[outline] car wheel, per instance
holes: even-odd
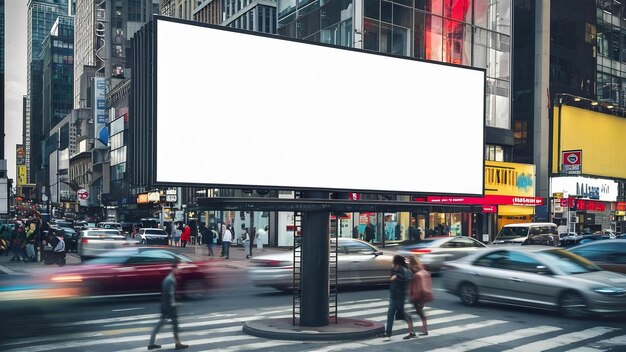
[[[208,293],[208,289],[207,285],[203,280],[197,279],[193,279],[185,282],[183,286],[183,294],[185,298],[193,300],[197,300],[202,299],[207,297]]]
[[[142,239],[141,244],[145,246],[146,244],[147,246],[147,241],[144,239]]]
[[[469,306],[473,306],[477,304],[479,300],[479,296],[477,287],[471,283],[463,283],[459,288],[459,295],[462,303]]]
[[[587,304],[583,296],[576,292],[569,291],[562,294],[559,301],[559,306],[561,311],[564,316],[571,318],[580,317],[585,316],[588,312],[587,308]]]

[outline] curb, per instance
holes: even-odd
[[[374,338],[384,333],[384,325],[377,322],[365,320],[345,318],[339,318],[338,324],[331,323],[327,326],[317,327],[309,327],[293,326],[291,318],[278,318],[274,319],[258,320],[245,322],[242,328],[243,332],[250,335],[270,339],[304,341],[339,341],[360,340]]]

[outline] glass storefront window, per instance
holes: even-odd
[[[442,54],[443,42],[442,38],[443,30],[443,21],[441,17],[430,15],[426,15],[425,22],[425,58],[431,60],[438,61],[442,61]]]
[[[470,23],[472,18],[472,0],[443,0],[443,16],[457,21],[467,22]]]
[[[425,14],[419,11],[415,11],[414,24],[414,53],[413,55],[417,58],[425,58],[425,37],[426,33],[425,30],[426,26],[425,19]]]
[[[364,21],[363,49],[377,51],[379,50],[379,22],[374,20],[369,19],[365,18]]]
[[[438,15],[442,15],[442,11],[443,7],[442,0],[415,0],[415,8],[418,9]]]
[[[430,213],[429,216],[429,223],[430,227],[426,232],[426,237],[447,236],[462,236],[462,213]]]
[[[471,53],[471,32],[467,31],[465,25],[461,22],[449,20],[444,20],[444,26],[443,41],[444,39],[443,50],[444,62],[467,65],[470,63]]]

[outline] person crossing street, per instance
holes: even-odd
[[[187,349],[188,345],[181,343],[179,336],[179,330],[177,308],[179,304],[176,301],[176,289],[177,283],[176,281],[179,270],[177,261],[172,263],[172,264],[170,273],[164,278],[162,285],[161,308],[161,316],[151,335],[148,347],[148,350],[156,349],[162,346],[155,343],[157,335],[161,327],[165,324],[166,320],[171,320],[173,327],[173,331],[175,342],[175,350]]]

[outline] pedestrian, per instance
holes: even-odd
[[[213,256],[213,251],[212,247],[213,241],[213,232],[209,229],[206,227],[205,223],[201,223],[200,228],[200,233],[202,237],[202,241],[207,245],[208,253],[209,256]]]
[[[365,235],[365,241],[369,243],[371,243],[374,241],[375,237],[375,231],[374,226],[370,223],[369,222],[366,226],[364,231]]]
[[[185,224],[183,230],[182,229],[181,242],[181,247],[185,248],[190,239],[191,233],[191,229],[188,224]]]
[[[414,242],[418,240],[419,238],[418,234],[418,230],[414,223],[409,228],[409,241]]]
[[[408,327],[408,334],[403,339],[408,339],[416,337],[414,332],[412,318],[406,313],[404,309],[406,297],[407,286],[411,277],[411,273],[406,264],[405,258],[399,255],[394,255],[392,263],[392,268],[390,280],[390,298],[387,319],[387,323],[385,337],[391,339],[394,319],[407,321]]]
[[[34,218],[29,221],[28,227],[26,231],[25,242],[25,249],[28,262],[36,262],[35,243],[36,239],[37,223]]]
[[[173,327],[173,331],[175,342],[175,349],[178,350],[187,348],[189,346],[181,343],[179,336],[179,332],[177,308],[179,304],[176,301],[176,296],[177,276],[179,272],[178,263],[173,261],[170,273],[166,276],[162,283],[161,310],[161,316],[150,337],[148,348],[150,350],[160,348],[162,346],[155,344],[156,337],[161,327],[165,324],[166,320],[171,320]]]
[[[26,261],[26,257],[22,250],[21,246],[25,239],[24,229],[21,222],[17,221],[13,230],[11,231],[10,240],[11,251],[13,252],[13,257],[10,261]]]
[[[229,255],[230,245],[233,237],[232,232],[232,227],[229,225],[225,228],[222,239],[223,249],[222,257],[224,255],[225,259],[229,259]]]
[[[409,256],[409,267],[412,273],[412,279],[409,288],[409,300],[415,309],[416,313],[420,318],[422,323],[422,332],[418,335],[423,336],[428,335],[427,319],[424,312],[424,308],[425,304],[433,299],[432,283],[431,276],[424,268],[418,258],[414,256]]]
[[[65,252],[64,231],[59,229],[54,231],[54,236],[59,240],[53,248],[53,250],[55,258],[55,263],[59,266],[63,266],[67,263],[65,258],[66,254]]]
[[[176,224],[174,227],[174,231],[175,231],[173,235],[173,240],[174,246],[179,246],[182,232],[180,228],[181,225],[180,224]]]
[[[250,241],[248,233],[248,229],[246,228],[244,224],[242,224],[241,236],[242,242],[243,240],[244,250],[246,255],[246,259],[250,259]]]
[[[268,231],[269,227],[267,226],[264,227],[266,228],[262,228],[257,231],[256,238],[257,244],[257,248],[259,251],[263,251],[263,245],[265,241]]]

